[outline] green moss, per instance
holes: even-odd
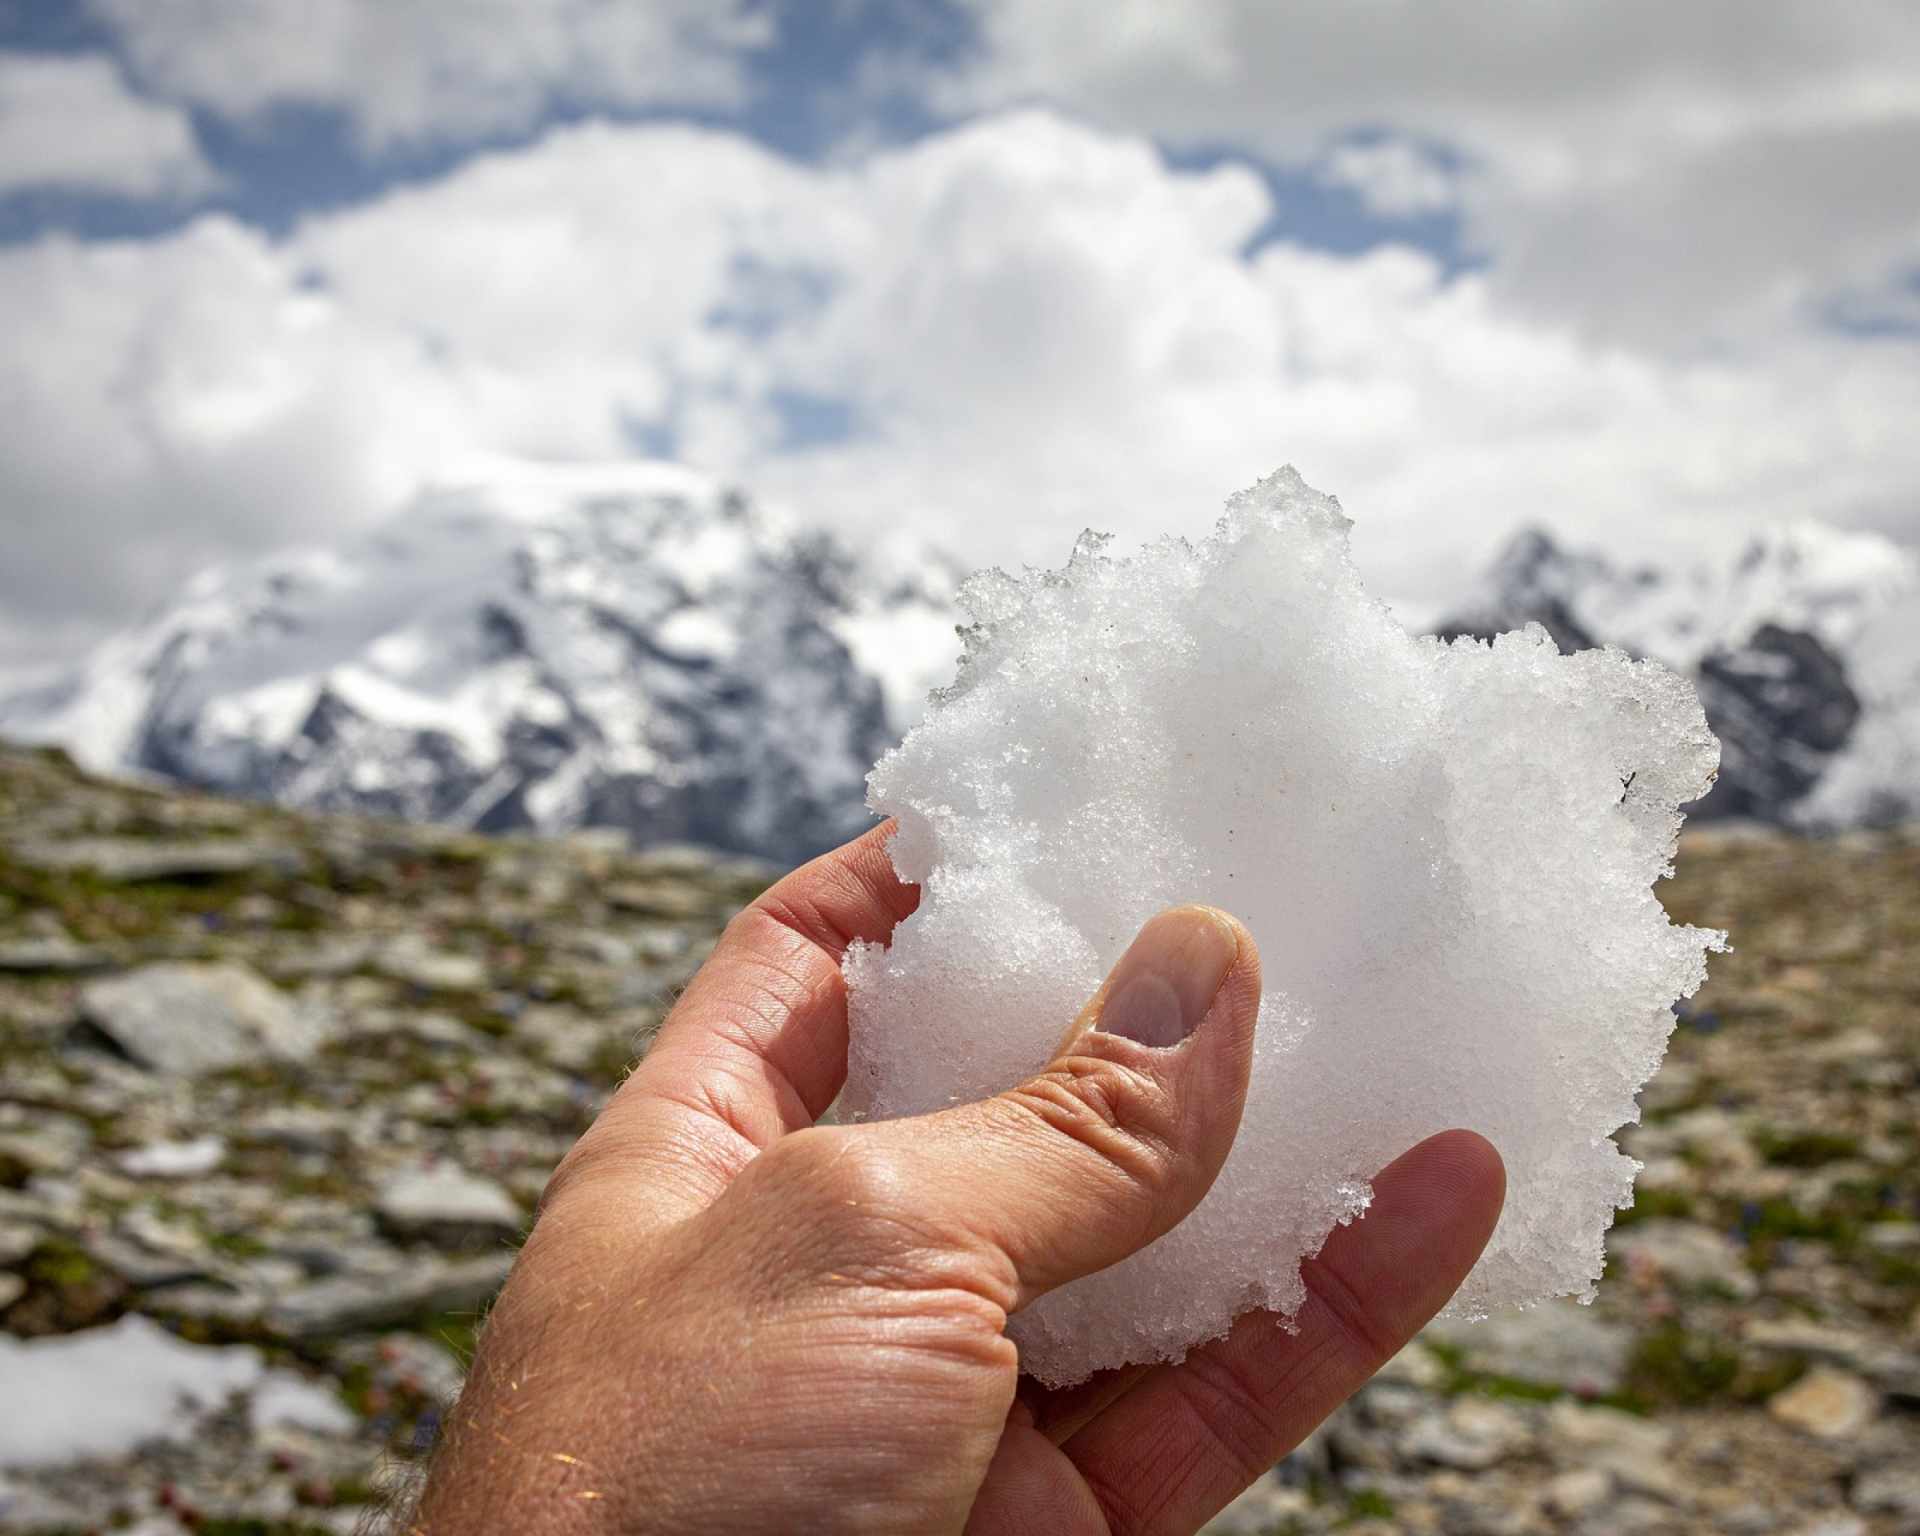
[[[434,1313],[424,1317],[412,1329],[432,1339],[450,1353],[463,1367],[471,1364],[484,1322],[484,1314],[470,1309]]]
[[[1805,1362],[1797,1357],[1745,1358],[1712,1335],[1688,1330],[1681,1321],[1669,1321],[1639,1337],[1627,1369],[1627,1389],[1621,1404],[1645,1413],[1671,1407],[1695,1407],[1714,1402],[1758,1403],[1793,1383],[1806,1370]]]
[[[1448,1384],[1452,1395],[1470,1393],[1491,1398],[1532,1402],[1551,1402],[1565,1395],[1565,1389],[1552,1384],[1503,1375],[1466,1373],[1457,1382]]]
[[[1636,1190],[1634,1204],[1615,1215],[1615,1228],[1626,1228],[1645,1221],[1660,1219],[1691,1220],[1697,1208],[1694,1198],[1684,1191],[1664,1188],[1645,1188]]]
[[[1849,1251],[1858,1240],[1860,1220],[1852,1214],[1830,1205],[1811,1212],[1802,1209],[1790,1199],[1774,1198],[1750,1207],[1743,1213],[1741,1225],[1757,1266],[1763,1268],[1770,1262],[1772,1246],[1782,1240],[1825,1242],[1843,1252]]]
[[[244,1260],[262,1257],[270,1251],[266,1245],[250,1235],[239,1233],[211,1232],[205,1235],[206,1245],[215,1252],[237,1260]]]
[[[1346,1513],[1342,1523],[1346,1523],[1366,1519],[1392,1519],[1396,1510],[1390,1499],[1376,1489],[1358,1489],[1348,1495]]]
[[[112,1319],[124,1309],[128,1289],[119,1276],[97,1264],[85,1251],[62,1238],[44,1238],[19,1268],[28,1285],[27,1291],[6,1311],[7,1330],[25,1336],[68,1332]]]
[[[1751,1139],[1764,1159],[1773,1166],[1808,1169],[1858,1157],[1860,1152],[1859,1138],[1847,1133],[1801,1129],[1783,1131],[1766,1127],[1757,1131]]]
[[[99,1277],[98,1265],[84,1251],[61,1239],[53,1238],[45,1241],[29,1256],[24,1271],[30,1280],[52,1287],[63,1289],[86,1286]]]
[[[1688,1332],[1679,1322],[1669,1322],[1639,1336],[1627,1370],[1628,1392],[1637,1400],[1656,1406],[1696,1406],[1729,1397],[1740,1372],[1740,1357],[1714,1339]]]
[[[1920,1260],[1907,1256],[1876,1252],[1870,1259],[1870,1269],[1878,1284],[1901,1291],[1920,1292]]]

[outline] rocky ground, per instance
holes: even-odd
[[[279,1535],[353,1531],[381,1474],[425,1447],[546,1173],[600,1105],[727,917],[771,872],[674,850],[635,855],[597,838],[491,841],[431,829],[324,818],[85,781],[54,756],[0,753],[0,1532]],[[1877,833],[1813,843],[1723,826],[1688,838],[1668,901],[1678,917],[1732,929],[1737,947],[1686,1013],[1627,1147],[1647,1164],[1597,1303],[1433,1330],[1217,1523],[1238,1532],[1719,1532],[1808,1536],[1920,1531],[1920,837]]]

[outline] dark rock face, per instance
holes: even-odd
[[[1810,630],[1764,621],[1736,643],[1718,645],[1688,665],[1704,620],[1683,601],[1674,601],[1680,585],[1652,567],[1623,572],[1597,556],[1570,553],[1537,528],[1518,534],[1492,566],[1478,596],[1435,630],[1443,639],[1466,635],[1484,638],[1534,622],[1546,629],[1564,653],[1614,643],[1634,654],[1654,656],[1692,674],[1711,727],[1723,742],[1723,761],[1714,789],[1690,814],[1697,818],[1745,817],[1784,824],[1853,734],[1863,709],[1842,657]],[[1766,553],[1756,544],[1742,555],[1733,579],[1751,575]],[[1625,632],[1613,633],[1596,613],[1617,614]],[[1643,615],[1652,608],[1662,616],[1651,623]]]
[[[177,609],[112,642],[61,686],[0,703],[0,733],[69,744],[95,770],[136,770],[244,797],[319,811],[359,812],[496,833],[598,826],[625,829],[636,844],[692,843],[794,864],[865,829],[864,775],[906,723],[889,719],[888,701],[928,686],[874,636],[951,634],[952,570],[931,553],[889,576],[830,537],[793,530],[740,495],[678,470],[603,488],[493,486],[425,501],[370,537],[271,569],[214,573]]]
[[[1812,634],[1763,624],[1743,649],[1712,653],[1701,662],[1695,679],[1710,723],[1722,740],[1723,756],[1719,782],[1701,809],[1704,814],[1776,820],[1815,785],[1829,758],[1847,744],[1862,710],[1840,659]]]
[[[1484,639],[1531,622],[1542,624],[1564,654],[1602,644],[1591,635],[1571,611],[1571,592],[1579,586],[1584,562],[1565,553],[1542,531],[1529,528],[1516,535],[1489,571],[1483,603],[1443,622],[1435,631],[1443,640],[1468,635]]]

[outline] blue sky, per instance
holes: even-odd
[[[1413,606],[1443,602],[1522,523],[1660,558],[1717,557],[1762,523],[1810,517],[1913,541],[1920,519],[1920,118],[1920,17],[1906,5],[1583,0],[1485,31],[1467,0],[1292,13],[1252,0],[937,0],[625,0],[317,0],[292,8],[225,0],[0,0],[0,300],[19,321],[0,371],[0,492],[16,556],[0,575],[0,662],[63,655],[168,594],[199,565],[331,537],[505,458],[679,457],[861,537],[926,537],[976,560],[1056,559],[1083,521],[1138,537],[1195,526],[1233,488],[1289,459],[1357,516],[1356,549],[1378,585]]]
[[[451,143],[415,144],[371,158],[354,142],[351,118],[345,109],[289,101],[241,124],[203,106],[187,106],[201,150],[224,185],[202,199],[161,201],[105,195],[78,186],[40,185],[17,188],[0,197],[0,241],[19,242],[57,229],[92,238],[156,235],[218,207],[262,229],[283,234],[301,217],[371,199],[396,186],[441,177],[474,153],[523,147],[557,126],[595,117],[624,122],[693,121],[741,133],[780,154],[808,162],[830,157],[851,136],[901,144],[937,132],[951,120],[908,91],[862,91],[861,63],[884,55],[931,68],[952,67],[983,47],[976,17],[945,0],[910,3],[787,1],[770,9],[774,29],[768,43],[745,54],[745,97],[740,103],[706,108],[611,108],[602,103],[549,100],[535,121],[517,131]],[[1230,160],[1249,165],[1268,183],[1276,211],[1253,245],[1282,238],[1349,255],[1392,240],[1417,244],[1454,266],[1470,265],[1456,215],[1447,208],[1398,217],[1383,216],[1352,186],[1330,183],[1306,165],[1274,162],[1243,145],[1201,142],[1167,146],[1172,164],[1202,169]],[[113,28],[83,6],[55,0],[17,0],[0,10],[0,50],[114,58],[120,69],[129,68]],[[1376,142],[1392,135],[1386,126],[1357,124],[1347,136],[1355,143]],[[1438,160],[1450,160],[1444,145],[1431,147]]]

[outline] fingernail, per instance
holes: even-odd
[[[1205,1018],[1238,952],[1238,940],[1230,923],[1208,907],[1183,907],[1159,914],[1145,925],[1111,973],[1106,998],[1094,1027],[1101,1031],[1155,1047],[1173,1046],[1191,1035]]]

